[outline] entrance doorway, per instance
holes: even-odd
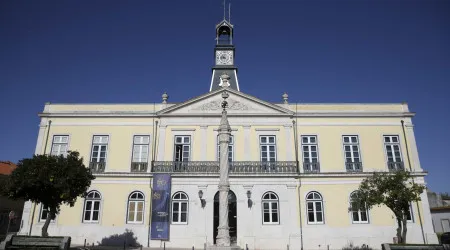
[[[236,195],[230,190],[228,193],[228,219],[230,235],[230,241],[233,246],[237,243],[237,212]],[[219,192],[217,192],[214,197],[214,209],[213,214],[214,212],[213,233],[213,243],[216,244],[216,238],[218,233],[218,229],[217,228],[219,224]]]

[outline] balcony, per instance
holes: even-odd
[[[147,172],[148,167],[148,163],[146,162],[132,162],[131,165],[131,172]]]
[[[404,169],[404,165],[403,161],[399,161],[401,162],[387,162],[389,171],[405,170]]]
[[[346,168],[346,171],[349,172],[362,172],[362,162],[346,162],[345,164]]]
[[[295,161],[262,162],[256,161],[235,161],[229,163],[229,171],[230,175],[249,174],[298,174],[296,163]],[[219,174],[219,162],[215,161],[190,161],[186,162],[164,161],[154,161],[152,167],[152,172],[157,173],[188,173],[211,174]]]
[[[92,173],[103,173],[105,170],[106,162],[90,162],[89,164],[89,168]]]
[[[320,163],[318,162],[304,162],[303,165],[303,169],[305,173],[319,173],[320,171]]]

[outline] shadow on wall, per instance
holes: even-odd
[[[123,247],[124,245],[127,247],[139,247],[140,245],[138,241],[137,242],[137,237],[135,237],[133,232],[130,230],[126,229],[125,232],[119,235],[119,234],[112,235],[108,237],[103,238],[98,244],[101,246],[119,246]]]

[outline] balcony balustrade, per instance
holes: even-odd
[[[261,161],[234,161],[229,163],[229,171],[230,175],[237,174],[294,174],[298,173],[296,163],[295,161],[259,162]],[[215,161],[189,161],[185,162],[167,161],[154,161],[152,167],[152,172],[157,173],[205,173],[218,174],[220,170],[219,162]]]
[[[405,170],[404,169],[404,165],[403,161],[399,162],[387,162],[389,171]]]
[[[103,173],[105,170],[106,162],[90,162],[89,164],[89,168],[92,173]]]
[[[131,165],[131,172],[147,172],[148,167],[148,163],[146,162],[132,162]]]
[[[320,163],[318,162],[304,162],[303,165],[303,169],[305,173],[316,173],[320,172]]]
[[[345,164],[346,168],[346,171],[349,172],[362,172],[362,162],[346,162]]]

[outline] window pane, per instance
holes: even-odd
[[[187,203],[183,202],[182,204],[181,202],[181,210],[182,212],[186,212],[187,210]]]
[[[86,201],[86,206],[85,210],[91,210],[92,202],[90,201]]]
[[[367,216],[367,215],[366,211],[362,211],[361,214],[361,221],[368,221]]]
[[[277,212],[273,212],[272,215],[272,222],[278,222],[278,213]]]
[[[308,212],[308,221],[310,222],[314,222],[314,213],[312,212]]]
[[[85,211],[84,218],[84,220],[90,220],[90,211]]]
[[[128,216],[128,221],[134,221],[134,210],[130,210]]]
[[[322,214],[321,212],[317,212],[316,215],[317,213],[317,222],[322,222],[323,221]]]
[[[175,222],[179,222],[179,214],[176,212],[174,212],[173,215],[173,221]]]
[[[94,203],[94,210],[99,210],[100,204],[100,202],[96,201]]]
[[[310,137],[310,141],[311,143],[315,143],[316,141],[316,137]]]
[[[315,203],[316,205],[316,211],[322,211],[322,206],[321,202],[317,202]]]
[[[313,211],[313,203],[312,202],[308,202],[307,205],[308,211]]]
[[[179,209],[179,202],[174,202],[173,205],[173,209],[174,211],[178,211]]]
[[[270,214],[268,213],[264,213],[264,222],[270,222]]]
[[[269,209],[269,204],[266,202],[263,203],[263,208],[265,209]]]
[[[359,216],[358,212],[352,212],[353,221],[355,222],[359,222]]]
[[[181,213],[181,222],[187,222],[187,214],[185,213]]]
[[[143,213],[142,212],[138,212],[136,215],[136,221],[138,222],[142,222],[143,220]]]
[[[138,204],[137,210],[138,212],[142,212],[143,210],[143,204],[144,206],[143,202],[138,202],[137,206]]]
[[[92,220],[94,221],[98,221],[99,216],[99,212],[98,211],[94,211],[93,213],[93,217]]]

